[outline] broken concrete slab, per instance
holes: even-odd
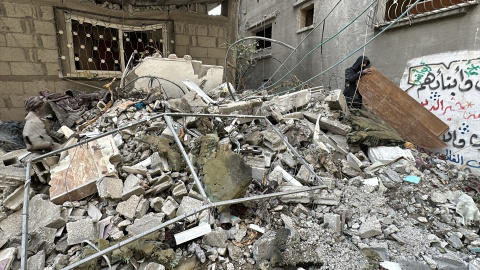
[[[16,210],[20,209],[23,204],[24,196],[24,190],[25,190],[24,186],[20,186],[12,193],[6,197],[2,204],[7,208],[11,210]],[[29,195],[30,195],[34,194],[31,191]]]
[[[136,176],[132,174],[130,174],[126,179],[123,186],[122,199],[125,200],[129,198],[130,196],[135,195],[141,195],[145,193],[145,192],[144,188],[140,185],[142,181]]]
[[[165,213],[167,218],[170,219],[174,218],[176,214],[177,208],[178,210],[179,205],[175,200],[173,197],[169,196],[164,202],[162,207],[161,210],[164,214]]]
[[[362,238],[367,238],[375,236],[380,235],[382,234],[381,225],[377,218],[373,216],[369,217],[364,221],[360,227],[359,232],[359,236]]]
[[[109,161],[114,160],[118,160],[119,152],[114,141],[113,136],[109,135],[89,143],[68,150],[69,156],[63,160],[56,166],[51,168],[50,195],[52,202],[60,204],[68,200],[78,200],[97,192],[96,182],[106,176],[111,176],[116,174],[116,166]]]
[[[22,210],[19,210],[9,215],[0,221],[0,247],[2,247],[9,241],[22,234]]]
[[[27,269],[30,270],[44,270],[45,265],[45,261],[46,255],[44,250],[41,250],[36,254],[28,258],[27,263]]]
[[[341,89],[337,89],[332,91],[331,91],[327,97],[326,96],[325,101],[328,105],[331,110],[340,110],[344,112],[346,114],[350,113],[349,112],[346,100],[342,90]]]
[[[46,196],[42,194],[38,194],[31,199],[29,203],[29,230],[33,230],[40,227],[48,227],[58,229],[62,227],[66,224],[66,220],[64,214],[62,214],[62,210],[61,206],[51,203]]]
[[[26,169],[24,168],[13,166],[0,166],[0,187],[1,189],[6,188],[15,188],[25,183],[26,175]]]
[[[141,198],[135,195],[133,195],[126,201],[120,202],[117,206],[116,211],[127,218],[131,220],[135,217],[137,207],[139,203]]]
[[[68,245],[73,245],[81,243],[85,240],[91,240],[96,239],[98,234],[96,230],[96,226],[94,224],[93,220],[89,218],[84,219],[74,222],[69,222],[65,225],[68,233],[67,236],[67,241]]]
[[[126,231],[130,234],[132,235],[136,235],[151,229],[157,226],[162,223],[164,218],[165,218],[165,214],[163,213],[150,213],[148,214],[143,216],[143,217],[135,219],[135,220],[133,224],[126,227]]]
[[[123,198],[122,197],[123,187],[123,182],[121,179],[114,177],[106,177],[97,181],[96,186],[97,184],[97,190],[100,197],[105,199],[109,198],[114,200]]]
[[[183,181],[178,181],[175,185],[172,191],[172,195],[178,200],[182,200],[181,199],[188,194],[187,188],[186,187]]]
[[[324,222],[329,225],[328,226],[329,228],[338,233],[342,231],[342,224],[341,222],[340,215],[336,214],[328,213],[324,215]]]
[[[204,169],[204,174],[205,192],[213,202],[228,200],[240,197],[245,191],[252,180],[252,168],[246,164],[241,156],[231,151],[228,145],[221,145],[218,153],[215,158],[208,159],[205,164]],[[220,213],[228,207],[220,207],[219,209]]]
[[[266,130],[261,133],[263,137],[263,141],[264,145],[270,149],[275,152],[280,152],[286,150],[287,148],[282,139],[275,132]]]
[[[218,247],[225,248],[227,245],[227,235],[223,229],[219,227],[218,226],[215,230],[203,236],[202,241],[203,244],[208,245],[214,247]]]
[[[201,207],[203,205],[203,201],[192,198],[188,196],[184,196],[176,212],[177,217]],[[195,215],[188,217],[185,219],[189,222],[194,222],[196,219]]]
[[[350,126],[343,124],[339,121],[330,119],[326,117],[321,117],[319,120],[320,127],[329,131],[335,134],[346,135],[350,132],[352,128]]]

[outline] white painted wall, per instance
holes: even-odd
[[[449,131],[442,138],[447,144],[446,148],[433,150],[446,156],[449,161],[458,164],[461,168],[475,172],[480,172],[480,51],[457,51],[423,56],[408,61],[400,86],[425,107],[450,126]]]

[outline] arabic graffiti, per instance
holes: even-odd
[[[465,51],[425,56],[409,61],[410,66],[406,68],[405,74],[400,85],[408,93],[428,110],[450,126],[449,131],[440,138],[448,145],[443,149],[436,149],[436,153],[445,155],[447,160],[470,170],[480,170],[480,51]]]

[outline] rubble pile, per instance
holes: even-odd
[[[160,88],[149,87],[112,98],[106,91],[89,96],[89,103],[71,110],[58,106],[58,99],[79,102],[81,95],[52,97],[43,92],[44,98],[28,99],[36,102],[29,115],[38,119],[35,133],[48,135],[27,142],[28,149],[4,149],[0,156],[0,182],[2,210],[0,214],[0,269],[19,269],[21,254],[22,205],[25,188],[26,162],[32,162],[28,218],[28,269],[62,269],[107,248],[118,246],[113,251],[84,263],[75,269],[390,269],[480,269],[480,259],[475,258],[480,249],[479,222],[480,214],[476,204],[480,198],[480,180],[477,175],[465,173],[445,161],[446,157],[417,152],[411,143],[405,143],[398,133],[373,115],[363,111],[349,111],[340,90],[326,94],[321,90],[309,89],[281,96],[264,96],[238,101],[225,100],[225,84],[205,93],[190,91],[180,98],[167,99]],[[110,134],[37,161],[39,155],[87,140],[106,132]],[[241,203],[211,207],[212,203],[248,197]],[[262,199],[258,196],[294,190],[302,192]],[[122,241],[149,232],[135,241],[120,245]],[[62,123],[68,118],[69,127]]]

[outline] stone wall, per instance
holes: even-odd
[[[169,37],[168,52],[175,53],[180,57],[189,54],[195,60],[199,60],[206,64],[223,65],[226,49],[225,43],[235,41],[237,30],[237,2],[228,0],[228,16],[210,16],[206,14],[196,13],[180,8],[168,10],[172,7],[164,7],[160,10],[142,10],[126,11],[109,9],[108,5],[96,5],[91,2],[79,0],[71,1],[47,0],[3,0],[0,5],[0,120],[23,120],[26,112],[23,106],[24,99],[29,96],[38,95],[38,91],[47,90],[51,92],[63,93],[68,89],[91,91],[98,90],[87,85],[100,87],[110,81],[97,78],[92,80],[84,79],[67,80],[61,76],[61,69],[62,61],[59,57],[59,51],[57,39],[57,20],[54,9],[57,7],[81,11],[85,16],[90,12],[120,18],[124,17],[128,19],[162,20],[173,24]]]

